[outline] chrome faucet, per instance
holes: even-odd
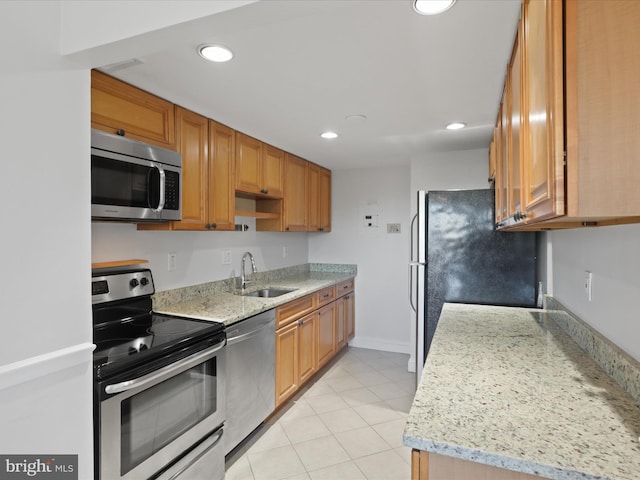
[[[257,269],[253,255],[249,252],[245,252],[242,257],[241,262],[241,289],[244,290],[246,289],[246,284],[251,282],[246,280],[245,267],[245,260],[247,256],[250,258],[252,269],[252,273],[257,273]]]

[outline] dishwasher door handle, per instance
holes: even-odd
[[[252,337],[256,335],[265,329],[269,327],[272,322],[275,324],[274,320],[269,320],[269,321],[260,325],[256,328],[245,333],[235,336],[227,336],[227,345],[232,345]]]

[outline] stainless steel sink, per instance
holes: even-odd
[[[240,293],[240,295],[245,296],[258,297],[267,298],[271,298],[278,297],[285,294],[295,291],[295,289],[287,289],[271,287],[265,287],[267,288],[260,289],[255,291]]]

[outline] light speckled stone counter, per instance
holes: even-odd
[[[640,409],[631,396],[621,389],[557,324],[553,317],[564,312],[503,307],[445,304],[441,315],[421,381],[408,418],[403,438],[405,446],[552,479],[595,479],[640,480]]]
[[[356,265],[312,264],[300,266],[264,272],[247,276],[253,282],[248,286],[247,291],[257,290],[268,286],[289,289],[294,291],[274,298],[251,297],[238,295],[234,287],[235,279],[215,282],[163,292],[159,292],[154,295],[154,311],[164,313],[221,322],[228,326],[234,323],[348,279],[356,277]]]

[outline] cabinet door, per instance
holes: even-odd
[[[299,364],[299,347],[298,324],[295,322],[276,331],[276,374],[275,385],[276,397],[275,402],[277,407],[282,403],[297,390],[300,383]]]
[[[522,24],[523,102],[522,108],[523,118],[522,130],[527,133],[523,136],[523,205],[528,221],[551,218],[564,214],[564,158],[563,73],[562,2],[549,0],[525,0],[523,5]]]
[[[176,110],[177,128],[177,149],[182,155],[182,221],[173,223],[173,228],[179,230],[194,230],[205,229],[208,216],[208,207],[207,196],[209,192],[207,183],[208,179],[208,119],[178,106]]]
[[[308,231],[316,231],[327,232],[331,231],[331,171],[309,162],[308,171]]]
[[[316,325],[317,311],[304,317],[298,321],[299,353],[299,366],[300,384],[302,384],[308,379],[317,371],[316,336]]]
[[[335,340],[336,344],[336,352],[339,352],[346,344],[346,304],[345,297],[341,297],[336,302],[336,326],[335,330],[336,338]]]
[[[211,229],[220,230],[235,230],[235,195],[233,182],[234,176],[235,152],[235,130],[210,120],[209,125],[209,172],[208,221]]]
[[[126,137],[149,143],[172,150],[176,148],[175,141],[174,104],[93,69],[91,75],[91,119],[92,127],[112,134],[122,131]]]
[[[235,188],[240,191],[257,194],[262,194],[261,178],[262,148],[263,144],[258,140],[241,133],[237,131],[236,136],[236,160],[235,164],[236,172],[236,179]]]
[[[261,187],[262,193],[271,197],[282,198],[283,193],[284,159],[284,152],[281,150],[264,143],[263,147],[262,170],[262,175]]]
[[[319,194],[318,204],[320,223],[320,231],[325,232],[331,232],[331,171],[320,167],[319,188]]]
[[[335,324],[336,316],[335,301],[318,310],[317,326],[317,344],[318,366],[321,367],[331,359],[335,352]]]
[[[496,126],[494,132],[496,160],[496,171],[495,194],[496,198],[495,205],[495,216],[497,225],[502,226],[506,220],[506,214],[508,209],[507,200],[507,170],[505,162],[505,149],[503,146],[506,142],[505,130],[503,127],[504,118],[503,111],[506,108],[503,101],[499,108]]]
[[[508,84],[509,88],[508,94],[510,99],[509,136],[510,141],[509,150],[509,197],[511,202],[509,212],[510,217],[515,215],[514,220],[517,222],[523,220],[519,214],[522,212],[521,189],[521,156],[521,103],[521,51],[519,39],[520,32],[516,37],[508,73],[509,80]]]
[[[287,231],[307,231],[307,178],[308,162],[292,155],[286,153],[285,157],[284,180],[284,229]]]
[[[345,328],[346,332],[345,337],[347,342],[354,338],[355,334],[355,293],[351,293],[344,297],[346,302],[345,305]]]
[[[320,169],[317,165],[309,164],[308,171],[308,231],[320,231],[320,226],[321,222],[320,217],[320,209],[319,205],[320,195]]]

